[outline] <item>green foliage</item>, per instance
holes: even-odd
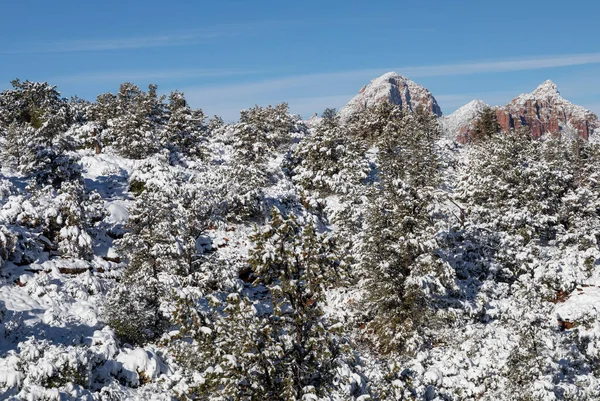
[[[499,132],[501,128],[498,122],[495,110],[488,106],[486,106],[479,114],[472,129],[469,133],[469,140],[473,142],[478,142],[487,140]]]
[[[205,116],[202,110],[192,110],[189,106],[183,94],[177,91],[170,94],[167,108],[169,112],[169,117],[164,132],[162,140],[164,146],[182,154],[186,156],[191,156],[201,158],[205,157],[206,150],[204,145],[206,132],[205,120]]]
[[[146,188],[146,186],[145,182],[137,180],[132,180],[129,185],[129,191],[133,193],[135,196],[139,196]]]
[[[444,265],[436,254],[434,205],[437,201],[436,190],[439,178],[435,142],[439,134],[437,124],[433,117],[423,114],[398,114],[399,117],[389,121],[375,138],[379,150],[378,163],[379,181],[370,192],[361,252],[361,266],[366,276],[367,301],[365,305],[370,312],[372,319],[369,325],[376,333],[375,345],[383,352],[415,351],[421,341],[416,334],[423,335],[432,323],[436,295],[444,295],[452,281],[453,273]]]
[[[176,317],[181,327],[178,335],[172,339],[171,348],[184,365],[201,371],[203,379],[187,396],[192,399],[208,394],[229,399],[299,399],[308,392],[324,395],[330,390],[341,358],[345,355],[346,347],[337,333],[339,326],[326,321],[323,315],[324,289],[343,274],[344,266],[336,256],[334,243],[316,233],[311,223],[300,225],[292,214],[286,219],[274,208],[269,226],[254,235],[252,239],[255,243],[248,260],[253,269],[256,285],[266,290],[274,309],[272,315],[259,312],[248,299],[231,293],[224,302],[209,296],[209,312],[202,312],[189,300],[181,302]],[[194,351],[190,352],[190,342]]]
[[[323,119],[315,129],[312,135],[308,136],[294,149],[291,159],[291,163],[294,174],[294,180],[307,190],[316,190],[323,195],[334,193],[347,193],[359,184],[366,178],[369,171],[369,165],[364,155],[366,150],[365,145],[351,137],[348,127],[340,124],[339,120],[333,109],[327,109],[323,114]]]
[[[170,176],[171,188],[150,186],[136,197],[135,208],[131,211],[127,226],[127,232],[118,243],[120,251],[127,263],[122,283],[111,294],[105,313],[108,322],[123,340],[135,344],[143,344],[158,339],[169,325],[169,318],[164,313],[162,306],[171,302],[172,294],[167,282],[177,277],[190,278],[199,270],[201,256],[195,243],[211,223],[212,210],[210,205],[213,200],[199,188],[193,185],[184,185],[180,177]]]

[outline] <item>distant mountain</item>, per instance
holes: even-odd
[[[596,131],[600,136],[600,122],[595,114],[581,106],[575,105],[562,97],[554,83],[548,80],[539,85],[534,91],[528,94],[521,94],[505,106],[498,106],[494,108],[500,125],[504,131],[525,126],[529,127],[533,136],[537,138],[547,133],[570,132],[575,133],[587,140]],[[471,102],[442,120],[442,124],[445,130],[449,135],[456,136],[458,140],[462,142],[466,141],[478,112],[485,104]]]
[[[401,106],[405,110],[415,111],[419,105],[439,116],[442,116],[442,111],[433,95],[424,87],[394,72],[389,72],[373,80],[366,86],[361,89],[359,94],[354,97],[351,101],[338,112],[343,121],[355,113],[385,101]]]
[[[461,132],[465,132],[471,129],[472,125],[479,115],[482,110],[488,105],[480,100],[474,100],[460,108],[453,113],[440,119],[440,123],[444,132],[453,137],[457,137]]]

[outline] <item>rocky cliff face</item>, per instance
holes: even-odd
[[[444,132],[451,138],[458,138],[458,140],[462,142],[466,141],[466,136],[464,141],[460,139],[468,134],[473,125],[473,124],[481,112],[487,105],[487,104],[480,100],[474,100],[463,106],[450,115],[442,117],[440,120],[440,124]]]
[[[351,101],[338,112],[342,119],[347,119],[355,113],[385,101],[401,106],[404,110],[415,111],[417,107],[421,106],[438,116],[442,116],[442,111],[432,94],[424,87],[394,72],[389,72],[371,81],[370,84],[362,88],[359,94],[354,97]]]
[[[531,93],[518,96],[505,106],[495,107],[497,119],[503,131],[507,131],[524,126],[529,127],[533,136],[537,138],[547,133],[551,134],[573,132],[587,140],[595,131],[600,135],[600,122],[594,113],[580,106],[573,104],[561,96],[555,84],[550,81],[545,81]],[[476,116],[469,120],[462,109],[467,105],[446,118],[454,124],[445,126],[448,133],[455,136],[461,142],[466,142]]]
[[[586,140],[596,129],[600,128],[600,124],[596,115],[583,107],[572,104],[561,96],[555,84],[550,81],[546,81],[530,94],[522,94],[502,108],[497,109],[498,121],[504,130],[526,126],[530,127],[533,137],[539,137],[546,133],[556,133],[568,130],[573,130]]]

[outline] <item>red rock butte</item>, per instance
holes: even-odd
[[[573,104],[561,96],[555,84],[550,81],[545,81],[531,93],[518,96],[505,106],[498,106],[494,108],[498,122],[503,132],[509,131],[526,125],[531,131],[532,136],[538,138],[545,134],[559,134],[569,131],[577,134],[587,140],[596,130],[600,130],[600,123],[597,116],[592,112],[580,106]],[[456,139],[463,143],[468,141],[469,133],[473,126],[473,122],[469,121],[460,127]]]

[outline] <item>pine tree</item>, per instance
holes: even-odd
[[[73,158],[66,153],[74,148],[74,144],[63,135],[74,122],[74,112],[66,99],[61,98],[55,87],[48,84],[16,80],[12,82],[13,89],[4,91],[0,95],[0,125],[4,126],[4,144],[2,152],[7,164],[34,178],[39,185],[51,184],[57,189],[64,180],[76,179],[78,175]]]
[[[90,259],[93,255],[91,231],[94,221],[100,220],[103,216],[103,207],[101,199],[97,193],[86,194],[82,185],[76,181],[65,181],[54,195],[56,207],[49,210],[46,214],[44,233],[49,239],[57,244],[57,248],[63,257]]]
[[[469,133],[469,139],[474,142],[483,141],[488,139],[499,132],[501,128],[497,120],[497,117],[494,109],[486,105],[481,111],[479,115],[475,121],[473,128]]]
[[[43,83],[15,80],[11,82],[13,89],[0,93],[0,125],[7,127],[14,123],[21,128],[30,127],[35,130],[36,144],[50,145],[61,133],[66,131],[69,125],[73,123],[73,113],[67,100],[61,97],[55,86]]]
[[[352,139],[347,128],[341,125],[335,111],[328,109],[323,113],[324,117],[320,123],[314,130],[313,134],[306,137],[294,150],[292,156],[292,161],[294,173],[294,180],[298,182],[307,190],[318,190],[321,194],[338,193],[348,193],[355,186],[365,179],[369,171],[369,164],[365,157],[366,148],[363,144]]]
[[[107,95],[102,97],[102,106],[97,108],[96,112],[103,119],[108,117],[110,112],[115,112],[114,116],[106,121],[108,132],[104,134],[107,141],[114,146],[121,155],[135,159],[142,159],[158,151],[158,139],[160,131],[165,123],[166,115],[164,103],[164,96],[160,97],[156,94],[157,89],[155,85],[149,85],[148,92],[144,92],[134,84],[124,82],[115,98]]]
[[[266,290],[275,310],[270,315],[254,308],[248,300],[232,293],[223,301],[210,297],[211,313],[198,313],[198,308],[185,301],[178,315],[181,327],[178,337],[173,343],[174,349],[181,356],[189,353],[188,342],[193,339],[194,348],[199,356],[191,366],[201,371],[204,378],[189,396],[212,395],[215,400],[221,397],[233,399],[297,400],[308,394],[325,395],[331,390],[338,365],[344,356],[345,345],[337,332],[341,325],[334,325],[325,320],[323,315],[324,289],[343,273],[343,266],[335,255],[334,244],[316,233],[311,223],[301,226],[293,215],[283,218],[277,209],[273,209],[270,224],[252,237],[255,245],[249,257],[255,279],[255,284]]]
[[[123,280],[128,287],[120,286],[111,294],[106,313],[108,323],[124,341],[136,344],[143,344],[159,337],[167,325],[167,318],[160,309],[162,299],[169,292],[161,280],[161,273],[177,270],[178,266],[173,257],[175,241],[170,213],[174,205],[169,202],[164,193],[145,191],[136,199],[136,208],[131,212],[128,224],[128,231],[120,242],[121,253],[129,259]]]
[[[169,103],[167,107],[170,113],[165,130],[165,136],[163,139],[163,146],[170,148],[186,156],[203,157],[205,153],[204,145],[206,128],[204,123],[205,117],[201,110],[191,110],[182,92],[171,92],[169,99]]]
[[[120,252],[128,262],[122,284],[113,292],[106,309],[107,321],[126,342],[141,344],[158,339],[168,325],[168,318],[160,308],[171,301],[172,295],[166,283],[176,281],[181,277],[185,281],[194,280],[194,274],[200,270],[201,257],[197,248],[197,240],[211,223],[212,212],[211,205],[214,201],[201,189],[191,183],[186,184],[177,176],[170,176],[168,182],[172,187],[156,185],[149,182],[137,197],[134,210],[130,214],[126,233],[119,243]],[[136,318],[130,319],[131,314]]]
[[[415,351],[421,341],[418,335],[423,336],[430,325],[437,296],[444,295],[451,284],[452,273],[436,254],[437,244],[435,238],[436,231],[434,210],[438,180],[438,163],[434,147],[439,131],[431,116],[406,114],[386,125],[377,140],[379,181],[371,191],[360,253],[361,267],[366,274],[367,308],[373,317],[369,325],[377,335],[375,343],[382,352]]]

